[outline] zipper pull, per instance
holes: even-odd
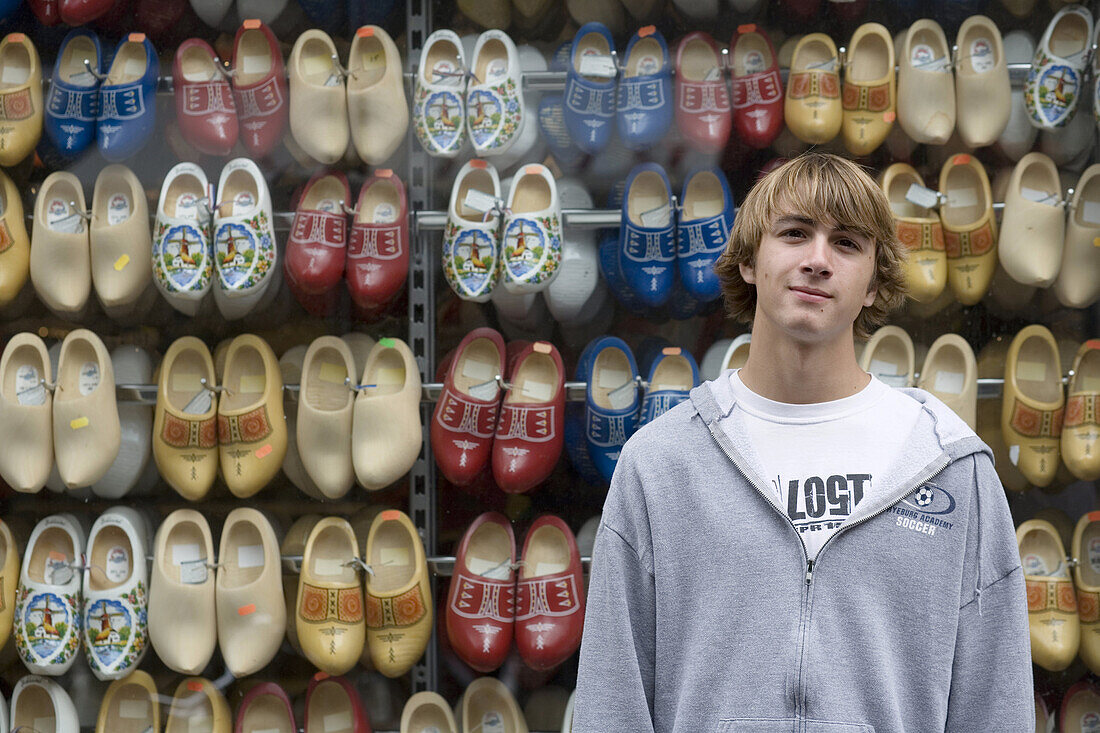
[[[810,585],[812,578],[814,560],[807,560],[806,584]]]

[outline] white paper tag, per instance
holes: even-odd
[[[341,575],[345,569],[343,560],[326,558],[314,558],[312,562],[314,574],[324,576],[332,576]]]
[[[270,60],[266,56],[242,54],[242,60],[243,73],[248,74],[256,74],[268,72],[270,65]]]
[[[72,580],[73,574],[73,570],[71,566],[71,559],[67,555],[56,552],[50,552],[46,559],[43,575],[45,585],[66,585]]]
[[[93,86],[97,83],[97,79],[93,74],[86,70],[71,75],[68,79],[69,83],[75,86]]]
[[[442,59],[433,66],[429,81],[434,84],[445,86],[463,86],[466,82],[465,76],[458,73],[458,67],[452,60]]]
[[[146,70],[146,62],[145,58],[128,58],[125,62],[123,72],[126,77],[139,77],[143,76]]]
[[[1050,570],[1042,557],[1036,554],[1028,553],[1021,558],[1024,571],[1026,575],[1036,575],[1045,576],[1050,574]]]
[[[198,219],[198,212],[200,199],[191,193],[183,193],[177,199],[175,209],[175,217],[182,219],[193,220]]]
[[[200,544],[178,544],[172,546],[172,563],[176,565],[182,565],[183,563],[192,562],[202,559]]]
[[[130,556],[128,551],[123,546],[115,546],[108,551],[106,563],[105,574],[110,581],[114,583],[119,583],[125,580],[130,574]]]
[[[557,574],[566,570],[568,565],[564,563],[544,562],[540,562],[535,564],[534,573],[535,577]]]
[[[1032,381],[1040,381],[1045,379],[1046,375],[1046,362],[1039,362],[1017,361],[1016,376],[1017,380]]]
[[[634,381],[630,380],[608,393],[608,400],[613,409],[620,410],[628,408],[635,402],[636,396],[636,385]]]
[[[495,562],[479,558],[468,558],[466,560],[467,568],[474,574],[479,576],[497,580],[508,580],[511,570],[509,562]]]
[[[378,224],[394,223],[397,219],[397,210],[390,202],[384,202],[377,205],[374,210],[372,219],[373,223]]]
[[[116,193],[110,197],[108,201],[107,218],[109,226],[114,226],[126,221],[130,218],[131,210],[129,198],[125,195],[121,193]]]
[[[15,389],[16,397],[19,404],[23,406],[40,406],[45,404],[47,393],[41,382],[38,370],[33,366],[24,364],[16,369]]]
[[[1082,218],[1088,223],[1100,225],[1100,202],[1085,201],[1083,205]]]
[[[749,52],[744,56],[743,61],[745,68],[748,73],[760,73],[766,70],[766,63],[764,55],[760,52],[755,50]]]
[[[245,375],[241,376],[239,384],[239,391],[242,393],[259,393],[263,392],[266,384],[266,377],[262,375]]]
[[[490,380],[474,385],[468,388],[467,393],[476,399],[484,401],[489,401],[495,399],[499,393],[499,386],[494,378]]]
[[[202,389],[194,395],[188,403],[184,407],[182,411],[186,414],[199,415],[206,414],[211,409],[213,396],[208,390]]]
[[[343,385],[348,377],[346,364],[333,362],[321,362],[317,377],[322,381],[329,383]]]
[[[608,369],[602,369],[599,374],[597,380],[598,387],[602,389],[617,389],[630,379],[629,374],[623,371]]]
[[[947,202],[949,206],[956,207],[962,207],[975,206],[978,201],[976,190],[972,188],[960,188],[947,191]]]
[[[249,733],[282,733],[281,729],[275,728],[270,728],[266,729],[254,729]]]
[[[834,72],[837,64],[837,59],[835,56],[819,63],[809,64],[806,67],[807,70],[819,70],[827,72]]]
[[[1100,572],[1100,538],[1094,536],[1089,542],[1087,547],[1088,561],[1094,572]]]
[[[640,218],[642,225],[649,228],[666,227],[670,224],[671,207],[667,202],[658,207],[641,213]]]
[[[352,720],[350,711],[326,714],[323,718],[323,729],[322,733],[343,733],[352,729]]]
[[[250,212],[256,204],[256,200],[252,193],[248,191],[240,191],[234,198],[232,204],[232,216],[243,216]]]
[[[328,87],[334,87],[340,85],[343,80],[342,76],[336,72],[332,72],[329,76],[324,83],[323,86]]]
[[[869,371],[874,375],[880,379],[884,376],[897,376],[899,368],[897,364],[872,358]]]
[[[82,366],[78,378],[78,389],[81,395],[87,395],[94,391],[100,384],[100,372],[97,362],[85,362]]]
[[[978,38],[972,42],[969,50],[970,62],[975,72],[980,73],[988,72],[994,68],[995,64],[992,43],[986,38]]]
[[[179,563],[180,573],[180,581],[184,584],[201,584],[206,582],[208,577],[208,569],[204,559],[198,559],[196,560]]]
[[[54,717],[46,717],[42,718],[35,718],[33,722],[34,729],[37,731],[55,731],[56,729]]]
[[[143,719],[148,716],[149,708],[149,700],[120,700],[118,710],[119,717],[129,719]]]
[[[380,548],[380,560],[382,565],[393,566],[405,566],[410,564],[409,553],[406,548]]]
[[[1054,206],[1058,206],[1058,193],[1049,193],[1045,191],[1030,188],[1021,185],[1020,193],[1022,198],[1034,202]]]
[[[521,390],[521,394],[534,400],[540,402],[547,402],[551,397],[553,388],[550,384],[527,380],[523,384]]]
[[[463,203],[465,207],[484,213],[502,206],[501,200],[493,196],[474,189],[469,189]]]
[[[188,733],[209,733],[212,729],[212,718],[206,716],[200,717],[197,716],[188,718]]]
[[[503,80],[507,74],[507,64],[505,59],[494,59],[488,64],[485,83],[490,84]]]
[[[933,386],[933,392],[957,395],[963,393],[965,382],[965,375],[962,373],[941,371],[936,374]]]
[[[495,364],[479,361],[475,359],[469,358],[464,360],[461,369],[461,375],[469,379],[486,380],[494,380],[499,367]]]
[[[928,72],[944,72],[949,70],[950,66],[949,59],[945,56],[935,57],[933,49],[930,46],[919,44],[913,47],[911,56],[912,66],[916,69]]]
[[[721,77],[721,70],[716,66],[710,68],[705,74],[703,80],[707,82],[718,81]]]
[[[1079,374],[1076,379],[1075,386],[1076,391],[1085,392],[1100,392],[1100,376],[1084,375]]]
[[[1014,466],[1018,465],[1020,449],[1020,445],[1010,445],[1009,448],[1009,457],[1010,461]]]
[[[15,64],[10,64],[4,66],[0,75],[0,82],[6,85],[20,85],[25,83],[28,77],[28,73],[26,69]]]
[[[1083,733],[1100,733],[1100,713],[1094,710],[1090,710],[1082,715],[1079,722],[1080,726],[1079,730]]]
[[[483,714],[480,729],[480,733],[507,733],[502,716],[497,711],[490,711]]]
[[[50,230],[61,233],[82,233],[84,229],[84,219],[77,213],[71,210],[68,202],[62,199],[51,199],[47,206],[46,217],[47,226]]]
[[[263,545],[244,545],[238,547],[237,559],[237,563],[240,568],[246,568],[263,567],[265,562]]]
[[[914,183],[910,185],[905,195],[906,200],[921,207],[930,209],[935,208],[938,204],[938,197],[937,192],[919,184]]]
[[[579,65],[579,71],[582,76],[591,76],[603,78],[614,78],[617,74],[617,70],[613,56],[609,55],[594,54],[590,55],[584,55],[580,58]]]

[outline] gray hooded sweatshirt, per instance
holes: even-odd
[[[841,733],[1031,731],[1035,724],[1025,587],[1011,515],[988,448],[944,403],[920,389],[904,390],[924,408],[886,483],[861,503],[810,564],[794,526],[744,456],[751,455],[747,436],[732,441],[717,423],[734,408],[727,374],[694,389],[689,399],[636,433],[624,447],[608,493],[596,541],[578,676],[573,733]]]

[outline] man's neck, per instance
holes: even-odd
[[[764,318],[756,317],[748,359],[739,373],[740,380],[755,393],[774,401],[792,404],[811,404],[831,401],[851,396],[865,388],[870,380],[868,374],[859,367],[855,357],[852,332],[848,331],[837,338],[821,342],[809,343],[796,341],[776,329]]]

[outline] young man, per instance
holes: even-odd
[[[692,390],[691,399],[639,431],[621,451],[595,545],[576,695],[573,733],[658,732],[693,733],[884,733],[894,731],[1030,731],[1035,725],[1026,599],[1012,519],[987,446],[949,409],[925,391],[892,389],[857,367],[853,336],[864,336],[903,298],[902,250],[884,194],[858,166],[837,156],[808,153],[762,178],[745,200],[717,269],[731,316],[752,322],[752,344],[746,366]]]

